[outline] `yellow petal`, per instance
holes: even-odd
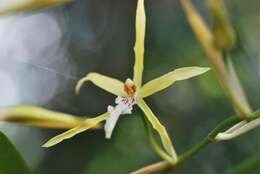
[[[143,68],[144,50],[145,32],[146,20],[144,4],[144,0],[138,0],[136,14],[136,41],[134,49],[135,53],[135,57],[134,74],[134,78],[133,76],[134,81],[137,86],[137,87],[141,87],[142,79]]]
[[[185,68],[180,68],[168,73],[145,84],[142,88],[140,93],[141,97],[146,97],[151,95],[168,87],[177,81],[184,80],[188,79],[192,77],[197,76],[206,72],[211,68],[199,67],[183,67]]]
[[[99,123],[107,119],[108,117],[108,113],[105,113],[97,117],[91,119],[87,119],[80,125],[65,132],[54,137],[44,144],[42,147],[50,147],[55,145],[63,141],[64,140],[71,138],[76,135],[89,129],[94,127]]]
[[[4,121],[18,123],[36,127],[51,128],[72,128],[84,121],[85,119],[75,116],[63,113],[47,110],[39,107],[27,105],[16,105],[18,106],[5,107],[1,107],[0,110],[0,121]]]
[[[140,99],[139,98],[138,105],[142,110],[145,114],[145,115],[152,125],[155,130],[159,133],[163,146],[167,152],[172,157],[175,162],[177,161],[177,155],[171,141],[169,136],[165,128],[160,122],[151,110],[147,105],[144,100]]]
[[[97,73],[89,73],[83,78],[79,81],[78,82],[76,86],[76,93],[80,93],[79,92],[82,86],[85,82],[90,81],[96,85],[97,86],[117,96],[125,96],[127,95],[124,90],[124,83],[116,79],[111,78],[107,76],[102,75]]]
[[[0,14],[6,14],[10,13],[23,12],[35,10],[43,8],[45,8],[58,5],[69,2],[71,2],[74,0],[22,0],[14,2],[9,2],[1,1],[0,4]],[[9,1],[11,0],[7,0],[5,1]]]

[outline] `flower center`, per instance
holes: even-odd
[[[132,80],[128,78],[125,82],[124,87],[124,91],[130,96],[134,96],[136,92],[137,88],[136,90],[136,86]]]
[[[124,86],[124,90],[127,94],[128,96],[125,97],[119,96],[115,99],[115,102],[116,106],[113,106],[109,105],[107,109],[108,114],[109,112],[109,117],[106,121],[104,128],[105,130],[106,137],[108,140],[111,136],[117,122],[120,116],[121,115],[130,114],[132,113],[133,105],[137,104],[136,103],[136,93],[137,89],[135,84],[134,83],[131,79],[127,79],[125,82]]]

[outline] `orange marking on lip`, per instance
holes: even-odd
[[[133,84],[134,85],[130,85],[124,84],[124,91],[129,95],[133,96],[135,94],[136,90],[136,86]]]

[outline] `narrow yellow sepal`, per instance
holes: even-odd
[[[97,117],[89,119],[87,119],[81,124],[76,127],[69,130],[52,138],[41,147],[50,147],[55,145],[63,141],[64,140],[71,138],[76,135],[87,130],[97,126],[99,123],[107,119],[108,117],[108,113],[105,113]]]
[[[27,105],[16,105],[18,106],[5,107],[1,107],[0,110],[0,121],[12,122],[26,125],[35,127],[50,128],[61,128],[63,129],[72,128],[76,126],[85,120],[87,118],[82,118],[68,114],[63,113],[59,112],[56,112],[45,109],[39,107]]]
[[[211,68],[201,67],[186,67],[182,68],[179,68],[162,76],[150,81],[143,86],[140,93],[141,97],[146,97],[151,95],[168,87],[174,83],[174,82],[182,80],[185,80],[204,73],[208,71]]]
[[[125,96],[127,95],[124,90],[124,83],[116,79],[108,77],[108,76],[103,75],[96,73],[90,73],[88,74],[80,80],[78,82],[76,86],[76,93],[80,93],[79,92],[82,86],[85,82],[90,81],[97,86],[117,96]]]
[[[170,138],[166,130],[166,129],[160,122],[149,107],[145,102],[144,100],[140,99],[139,100],[137,104],[141,108],[145,115],[152,125],[153,127],[158,133],[161,139],[163,146],[168,154],[172,157],[174,162],[178,161],[177,160],[177,155],[175,150],[173,146]]]
[[[146,20],[144,4],[144,0],[138,0],[137,4],[136,17],[136,40],[134,49],[135,53],[134,75],[133,79],[138,88],[139,86],[140,88],[142,81],[143,66],[144,54],[144,48],[145,36]]]
[[[18,1],[14,3],[0,2],[0,15],[5,14],[15,13],[20,12],[24,12],[41,9],[44,8],[50,7],[63,4],[66,3],[74,1],[72,0],[20,0],[18,3]],[[7,1],[9,0],[5,0]],[[6,5],[7,4],[9,5]]]

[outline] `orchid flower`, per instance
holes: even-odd
[[[170,138],[164,126],[163,126],[144,100],[147,97],[168,87],[177,81],[184,80],[204,73],[209,70],[209,68],[199,67],[187,67],[176,69],[162,76],[152,80],[142,86],[143,63],[144,59],[144,46],[145,36],[146,20],[144,4],[144,0],[138,0],[136,14],[136,41],[134,49],[135,53],[135,59],[133,79],[128,78],[124,83],[119,80],[97,73],[91,72],[81,79],[76,86],[76,93],[79,93],[80,89],[85,82],[89,81],[106,91],[117,96],[115,100],[115,106],[108,106],[107,112],[95,118],[86,120],[92,123],[93,127],[101,121],[106,121],[104,128],[105,130],[105,135],[107,139],[111,138],[113,130],[120,116],[126,114],[132,114],[132,107],[136,105],[140,107],[147,119],[158,133],[162,142],[163,147],[172,160],[171,162],[177,162],[177,155]],[[91,128],[91,126],[80,125],[57,136],[56,136],[43,145],[45,147],[49,147],[55,145],[60,142],[86,130]]]

